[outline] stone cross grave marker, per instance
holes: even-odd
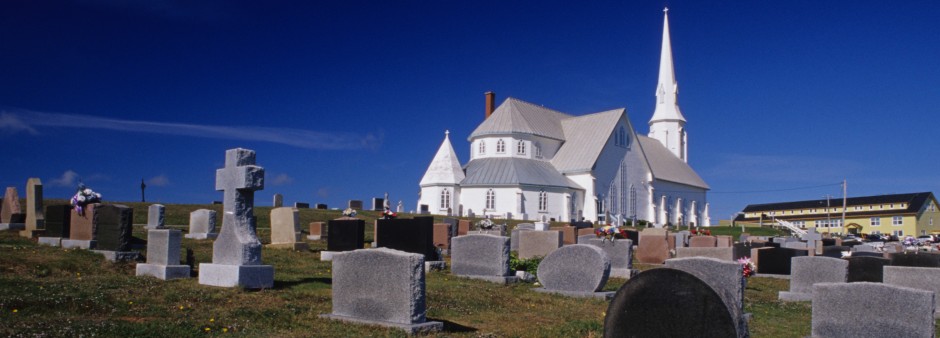
[[[251,289],[273,287],[274,273],[273,266],[262,264],[261,250],[262,245],[256,234],[255,218],[253,214],[254,191],[264,189],[264,168],[255,165],[255,152],[247,149],[237,148],[226,151],[225,167],[216,171],[216,190],[224,191],[223,214],[223,223],[220,235],[213,245],[213,263],[200,263],[199,284],[228,287],[240,286]]]
[[[160,229],[165,227],[165,206],[160,204],[153,204],[148,207],[148,220],[146,228],[149,229]]]
[[[24,237],[31,238],[43,232],[45,228],[45,219],[43,209],[43,187],[40,178],[29,178],[27,182],[26,193],[26,210],[25,229],[20,231],[20,235]]]
[[[806,247],[811,250],[815,250],[816,254],[822,254],[821,248],[822,244],[821,239],[822,241],[822,235],[817,232],[814,227],[801,237],[802,240],[806,241]]]

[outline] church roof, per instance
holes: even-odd
[[[612,134],[613,130],[621,116],[625,115],[625,109],[621,108],[613,110],[581,116],[568,118],[562,121],[562,125],[565,138],[565,143],[559,150],[551,161],[552,165],[560,172],[565,173],[587,172],[593,170],[598,157]]]
[[[560,187],[568,187],[582,189],[578,185],[560,173],[548,162],[537,160],[506,157],[499,158],[483,158],[471,160],[466,167],[466,177],[460,184],[465,187],[469,186],[520,185],[530,185]]]
[[[449,139],[449,131],[445,131],[445,137],[439,149],[420,182],[419,186],[425,186],[439,184],[455,185],[461,182],[466,177],[461,167],[459,160]]]
[[[469,139],[487,135],[516,133],[536,135],[558,140],[565,140],[561,120],[572,116],[551,109],[510,97],[505,100],[500,106],[496,108],[492,115],[472,132]]]
[[[638,142],[641,148],[652,173],[655,179],[673,182],[695,187],[711,189],[686,162],[678,158],[659,141],[642,135],[637,135]]]
[[[657,104],[655,108],[654,113],[649,123],[651,124],[658,121],[679,121],[683,123],[686,121],[678,106],[677,102],[678,88],[675,76],[668,19],[668,8],[664,10],[664,23],[662,40],[660,65],[658,82],[656,90]]]

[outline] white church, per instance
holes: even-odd
[[[667,12],[665,12],[659,78],[656,88],[656,107],[649,122],[649,133],[645,136],[639,135],[631,124],[625,108],[578,116],[568,114],[510,97],[494,109],[494,93],[486,93],[486,118],[469,136],[471,158],[464,166],[460,163],[446,131],[443,142],[420,182],[419,211],[439,215],[452,215],[546,221],[552,219],[565,222],[584,219],[596,222],[620,223],[633,219],[649,221],[658,227],[665,225],[710,225],[707,197],[709,187],[688,164],[688,138],[685,119],[677,104],[678,89],[674,72]]]

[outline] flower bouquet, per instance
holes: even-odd
[[[342,214],[346,217],[355,217],[357,214],[356,210],[351,208],[348,208],[344,210]]]
[[[493,230],[495,226],[495,223],[490,219],[486,218],[476,223],[478,230]]]
[[[756,265],[751,261],[749,257],[743,257],[737,260],[743,267],[742,273],[743,277],[747,278],[755,274],[756,274]]]
[[[608,225],[602,227],[595,230],[595,234],[598,238],[602,238],[604,240],[609,240],[612,242],[616,239],[619,234],[621,238],[626,238],[626,231],[616,226],[612,225]]]
[[[71,204],[75,210],[79,215],[84,215],[84,207],[89,204],[101,202],[101,194],[95,192],[91,189],[86,187],[84,184],[80,184],[76,193],[70,200]]]
[[[394,219],[397,217],[397,213],[391,211],[390,209],[386,208],[385,209],[381,215],[382,215],[383,219]]]

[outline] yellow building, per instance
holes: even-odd
[[[843,198],[747,205],[734,222],[759,223],[767,225],[776,223],[777,219],[788,221],[802,228],[816,228],[819,232],[863,234],[889,234],[899,236],[915,236],[940,233],[940,212],[937,200],[931,192],[914,193],[846,198],[845,203],[845,219],[843,223]]]

